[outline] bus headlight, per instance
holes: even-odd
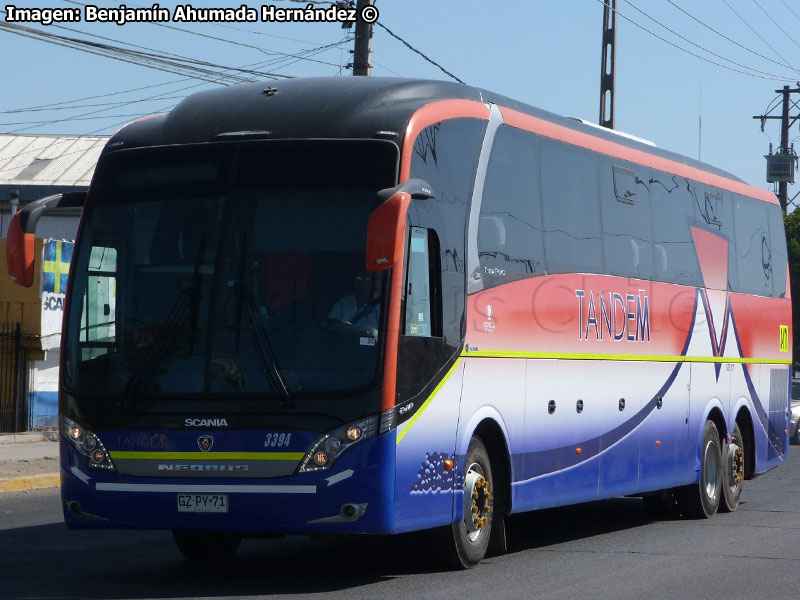
[[[88,467],[109,472],[117,472],[108,453],[101,440],[93,433],[81,425],[63,415],[62,414],[60,422],[60,428],[62,436],[66,438],[84,458]]]
[[[324,434],[315,440],[306,453],[298,468],[297,473],[305,473],[329,470],[340,455],[352,446],[376,435],[378,422],[377,416],[372,416],[343,426]]]

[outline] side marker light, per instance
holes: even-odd
[[[444,464],[445,471],[446,470],[452,470],[454,466],[454,461],[451,459],[445,459]]]

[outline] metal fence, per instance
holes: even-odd
[[[0,433],[9,433],[27,431],[29,418],[29,370],[26,350],[22,345],[22,336],[19,322],[0,324]]]

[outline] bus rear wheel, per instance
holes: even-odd
[[[208,564],[226,560],[232,558],[241,543],[241,536],[227,532],[185,531],[173,530],[173,537],[178,549],[187,559],[200,564]]]
[[[493,507],[494,483],[491,464],[487,450],[481,439],[475,435],[470,442],[466,456],[464,472],[464,514],[462,519],[447,529],[444,537],[442,549],[446,561],[455,568],[467,569],[476,565],[484,558],[489,545],[493,520]]]
[[[677,490],[678,500],[681,511],[684,516],[690,518],[709,518],[715,514],[719,508],[723,491],[723,472],[721,445],[718,430],[713,421],[707,420],[704,427],[701,450],[701,470],[699,482]]]
[[[723,448],[722,456],[723,462],[723,493],[720,510],[724,512],[732,512],[736,510],[739,504],[745,472],[745,455],[742,436],[739,425],[735,424],[732,437],[728,444]]]

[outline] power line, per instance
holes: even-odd
[[[18,112],[25,112],[42,110],[46,110],[51,107],[55,109],[66,108],[70,108],[63,105],[89,100],[105,98],[118,95],[149,89],[156,87],[161,87],[178,83],[189,80],[189,78],[175,81],[149,85],[120,91],[86,97],[79,98],[71,100],[47,104],[24,108],[13,109],[6,111],[2,111],[0,114],[10,114]]]
[[[626,16],[617,9],[615,11],[618,16],[622,18],[660,40],[681,51],[709,63],[719,67],[753,77],[762,79],[771,80],[786,81],[788,78],[764,76],[749,72],[740,70],[715,61],[691,51],[661,36]],[[596,0],[601,4],[605,5],[605,0]]]
[[[465,84],[465,82],[447,70],[435,61],[424,54],[393,32],[379,21],[377,20],[375,24],[379,26],[396,39],[402,43],[408,48],[419,55],[424,59],[435,66],[450,77],[460,83]]]
[[[229,85],[219,79],[211,79],[216,73],[211,70],[177,64],[170,61],[161,60],[153,62],[161,63],[161,66],[140,60],[136,60],[129,56],[117,56],[111,51],[103,51],[99,48],[93,48],[96,44],[66,38],[31,28],[9,23],[0,23],[0,29],[10,33],[56,45],[125,62],[139,66],[190,77],[221,85]],[[227,79],[233,79],[241,82],[250,80],[245,78],[228,76]]]
[[[175,69],[197,73],[207,76],[218,75],[218,71],[200,68],[199,67],[237,71],[246,74],[269,78],[286,78],[290,76],[276,73],[235,68],[176,55],[181,60],[177,63],[169,55],[155,51],[143,52],[136,52],[119,46],[99,43],[87,40],[54,34],[46,31],[9,23],[0,23],[0,28],[10,29],[14,33],[83,51],[100,55],[151,68],[155,68],[178,74],[186,74]],[[240,82],[252,81],[252,79],[233,75],[226,75],[228,79]],[[59,26],[55,26],[72,31],[76,30]],[[220,81],[209,80],[214,83],[224,83]],[[122,42],[128,45],[141,48],[142,47]],[[140,61],[130,60],[137,57]],[[162,66],[156,68],[155,63]]]
[[[704,27],[733,44],[758,57],[780,66],[797,71],[797,69],[789,64],[777,61],[762,54],[740,43],[710,26],[706,23],[676,4],[673,0],[667,0],[667,2]]]
[[[303,57],[299,55],[276,51],[268,50],[249,44],[198,32],[193,31],[172,25],[154,22],[150,24],[168,29],[173,30],[192,35],[226,43],[259,51],[265,54],[273,54],[300,59],[327,65],[338,66],[332,63]],[[88,6],[88,4],[74,0],[64,0],[65,2],[82,6]],[[114,0],[120,3],[120,0]]]
[[[751,71],[774,78],[784,80],[780,75],[766,72],[740,63],[714,52],[682,35],[645,12],[634,4],[629,0],[625,1],[634,9],[652,21],[665,29],[682,40],[722,60]]]
[[[774,48],[751,26],[749,22],[742,17],[728,2],[727,0],[721,0],[743,23],[768,47],[773,51],[773,53],[786,63],[790,62],[784,57]]]
[[[773,24],[780,29],[793,44],[800,48],[800,44],[773,18],[756,0],[752,0],[755,5],[768,17]]]
[[[796,13],[794,11],[788,4],[786,4],[785,0],[780,0],[785,7],[799,20],[800,20],[800,16]]]
[[[133,118],[141,116],[141,113],[133,113],[131,114],[124,114],[100,116],[88,117],[70,117],[68,121],[82,121],[104,119],[115,119],[124,117]],[[0,123],[0,127],[19,125],[51,124],[53,121],[23,121],[21,122],[16,122]],[[119,108],[115,106],[114,108]]]
[[[111,107],[115,108],[143,102],[152,101],[147,99],[137,99],[135,100],[127,100],[123,101],[89,104],[66,106],[57,106],[45,108],[41,108],[19,109],[7,111],[0,111],[0,114],[19,114],[35,112],[39,112],[60,111],[80,109],[84,108]],[[174,96],[166,99],[182,99],[186,96]]]
[[[268,37],[289,41],[306,44],[313,46],[317,46],[322,45],[318,42],[277,35],[254,30],[249,30],[223,23],[215,23],[205,23],[205,25],[234,30],[239,32]],[[142,5],[138,5],[124,0],[111,0],[119,4],[142,8],[149,8]]]

